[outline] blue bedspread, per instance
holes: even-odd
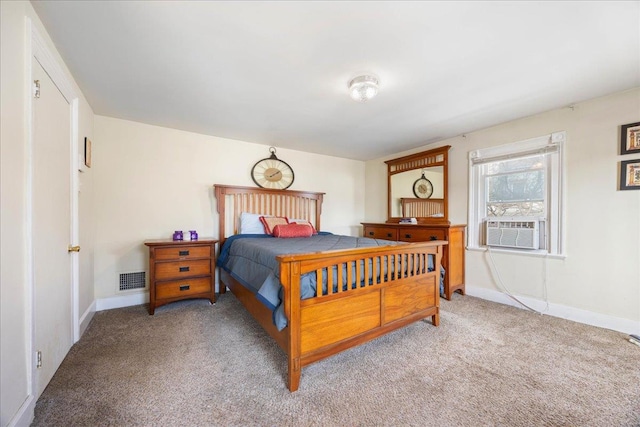
[[[324,231],[311,237],[282,239],[272,237],[268,235],[235,235],[228,238],[222,248],[216,264],[254,293],[258,299],[268,307],[273,313],[273,322],[280,331],[287,325],[287,321],[282,303],[282,288],[280,284],[279,265],[276,259],[276,255],[297,253],[307,253],[331,250],[341,250],[365,247],[385,246],[401,244],[397,242],[349,236],[335,235]],[[316,277],[314,273],[301,276],[301,299],[312,298],[316,293]],[[429,257],[428,271],[433,271],[433,258]],[[440,289],[443,293],[444,270],[442,268]],[[332,285],[336,291],[338,285],[335,281],[338,275],[334,275],[334,281]],[[326,275],[322,285],[325,293],[327,289]],[[348,283],[342,282],[343,290],[347,287]],[[346,282],[346,273],[343,278]]]

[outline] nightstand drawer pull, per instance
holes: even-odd
[[[190,285],[186,284],[187,285],[181,285],[179,289],[181,290],[179,291],[186,291],[190,289]]]
[[[370,230],[369,235],[373,236],[375,234],[373,233],[375,232],[371,231]]]
[[[184,267],[179,267],[179,271],[182,272],[188,272],[190,269],[190,267],[188,266]]]
[[[405,234],[405,238],[411,238],[411,234]]]
[[[433,235],[431,237],[430,235],[430,240],[433,241],[438,240],[437,236]]]
[[[392,233],[387,233],[387,237],[392,237]]]
[[[179,252],[179,256],[189,256],[189,250],[180,250]]]

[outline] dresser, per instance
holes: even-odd
[[[465,294],[465,250],[464,246],[466,225],[436,224],[409,224],[387,223],[363,223],[363,236],[377,239],[397,241],[414,242],[437,240],[445,240],[449,243],[443,247],[442,265],[445,269],[444,290],[445,299],[450,300],[453,293],[457,291],[463,295]]]
[[[211,303],[215,303],[215,246],[218,241],[205,239],[194,241],[175,241],[168,239],[164,240],[148,240],[144,242],[149,249],[149,292],[150,296],[149,313],[153,315],[156,307],[180,300],[195,298],[208,298]]]

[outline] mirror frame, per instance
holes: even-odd
[[[387,223],[398,223],[402,217],[392,217],[392,206],[391,179],[393,175],[400,173],[418,169],[422,169],[437,166],[443,166],[443,217],[417,217],[418,224],[441,223],[449,224],[448,215],[448,151],[452,147],[448,145],[441,147],[386,161],[388,171],[387,182],[387,192],[388,196],[387,211]]]

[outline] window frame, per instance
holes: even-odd
[[[545,203],[546,217],[525,217],[529,219],[537,218],[539,225],[545,231],[541,237],[540,249],[494,248],[490,249],[538,256],[543,255],[565,257],[564,214],[564,205],[563,201],[564,187],[563,173],[564,169],[564,149],[566,138],[566,132],[562,131],[534,138],[497,146],[474,150],[470,151],[468,155],[469,163],[469,194],[467,236],[467,248],[471,250],[488,250],[483,240],[484,233],[483,228],[484,222],[487,218],[486,209],[487,196],[486,179],[489,175],[485,174],[483,165],[499,161],[527,157],[533,155],[544,154],[546,158],[545,167]],[[512,218],[505,215],[505,219]]]

